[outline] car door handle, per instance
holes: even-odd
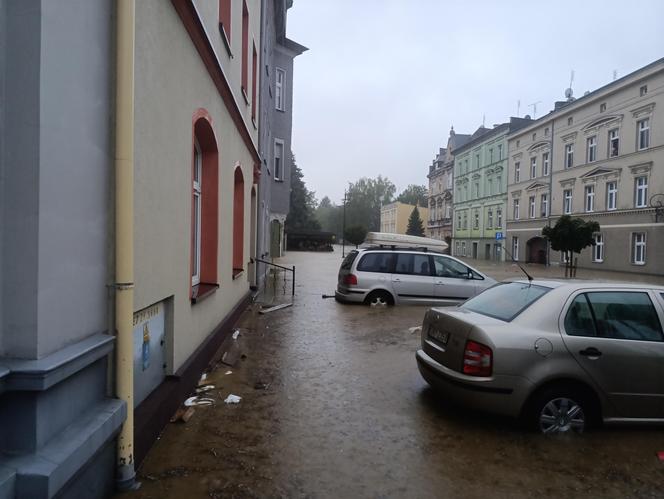
[[[402,280],[398,278],[393,278],[393,281],[395,282],[399,282]]]
[[[591,357],[598,357],[602,355],[602,352],[597,349],[593,347],[589,347],[579,352],[580,355]]]

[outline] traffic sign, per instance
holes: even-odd
[[[496,240],[500,240],[504,239],[503,234],[502,232],[496,232],[495,237]]]

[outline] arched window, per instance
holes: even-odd
[[[241,167],[238,166],[235,170],[234,179],[234,192],[233,215],[233,274],[234,278],[244,270],[244,182]]]
[[[210,116],[204,109],[199,109],[194,113],[193,120],[192,160],[191,237],[191,256],[190,260],[191,272],[192,302],[204,294],[218,287],[217,269],[218,225],[218,150]]]

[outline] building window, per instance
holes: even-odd
[[[519,220],[520,218],[520,200],[518,199],[513,199],[513,216],[514,220]]]
[[[594,212],[594,198],[595,194],[594,189],[594,185],[586,185],[585,188],[585,212]]]
[[[544,136],[547,137],[549,136],[549,127],[546,127],[544,130]]]
[[[567,189],[563,191],[563,214],[571,214],[572,212],[572,191],[571,189]]]
[[[541,204],[540,209],[541,217],[547,217],[548,215],[548,194],[542,194],[541,197]]]
[[[463,214],[463,229],[466,230],[468,229],[468,215],[466,211],[464,211]]]
[[[573,167],[573,159],[574,149],[573,144],[570,143],[565,145],[565,168],[569,168]]]
[[[592,136],[587,139],[587,161],[588,163],[596,161],[597,157],[596,153],[597,147],[597,136]]]
[[[600,106],[600,113],[606,111],[606,103],[601,103]]]
[[[474,217],[474,230],[478,230],[479,228],[479,213],[477,212],[475,212]]]
[[[514,178],[514,182],[517,183],[520,181],[520,162],[515,162]]]
[[[604,258],[604,243],[602,234],[594,234],[594,241],[595,245],[592,247],[593,257],[593,262],[599,263],[603,262]]]
[[[480,197],[479,194],[479,182],[475,182],[474,185],[474,198],[476,199]]]
[[[615,128],[615,129],[610,130],[608,134],[609,138],[609,157],[617,157],[619,153],[619,129]]]
[[[191,242],[190,246],[191,252],[190,260],[191,274],[191,299],[200,294],[201,287],[206,286],[216,287],[218,282],[217,273],[218,215],[218,149],[209,114],[204,109],[198,109],[193,117],[193,138],[192,155]]]
[[[561,251],[560,254],[560,263],[569,263],[569,255],[567,251]]]
[[[493,226],[493,213],[492,209],[489,209],[487,215],[487,228],[492,228]]]
[[[449,204],[445,206],[445,218],[448,219],[451,217],[451,207]]]
[[[607,183],[607,194],[606,198],[607,200],[607,204],[606,209],[609,211],[617,209],[617,181],[611,181]]]
[[[489,163],[492,164],[493,162],[493,148],[490,148],[489,151]]]
[[[533,133],[532,136],[532,141],[535,141],[536,139],[536,133]]]
[[[647,206],[647,195],[648,185],[646,176],[640,176],[635,179],[635,208],[642,208]]]
[[[219,0],[219,20],[220,30],[222,34],[226,39],[226,44],[230,50],[231,30],[231,0]]]
[[[246,1],[243,1],[242,14],[242,50],[241,73],[241,87],[246,98],[248,98],[248,69],[249,47],[249,16]]]
[[[280,181],[284,180],[283,162],[284,154],[284,142],[278,139],[275,139],[274,148],[274,178],[276,181]]]
[[[537,169],[536,161],[536,157],[532,157],[531,159],[530,172],[530,178],[536,178],[536,167]]]
[[[455,244],[455,255],[460,256],[460,242],[456,241]]]
[[[503,148],[502,144],[499,144],[498,147],[498,160],[502,160],[503,158],[502,152]]]
[[[570,126],[573,124],[573,117],[569,116],[567,121],[567,125]]]
[[[475,159],[476,159],[475,164],[475,168],[478,169],[479,169],[480,165],[480,155],[478,154],[476,154]]]
[[[643,265],[646,263],[646,234],[642,232],[640,233],[632,233],[632,264]]]
[[[283,111],[285,110],[284,99],[285,77],[285,70],[280,68],[276,68],[275,75],[275,106],[277,110]]]
[[[462,224],[462,220],[460,212],[457,217],[457,229],[460,230],[461,230]]]
[[[487,182],[488,182],[488,193],[486,193],[490,196],[493,195],[493,181],[490,177]]]
[[[502,208],[498,207],[496,211],[496,226],[497,228],[501,228],[502,226]]]
[[[193,212],[192,221],[192,277],[192,285],[196,285],[200,283],[201,225],[201,190],[202,168],[202,154],[200,146],[197,139],[194,139],[194,155],[193,178],[193,184],[192,193],[193,197],[192,208]]]
[[[542,154],[544,155],[542,157],[543,161],[543,175],[548,177],[549,173],[549,153],[547,152]]]
[[[638,149],[640,150],[645,149],[649,147],[649,118],[646,118],[637,122],[638,130]]]
[[[648,91],[648,89],[647,85],[644,85],[640,87],[639,92],[640,96],[642,97],[646,95]]]
[[[244,182],[241,167],[236,167],[234,177],[234,192],[233,215],[233,259],[232,263],[233,267],[232,272],[233,278],[239,275],[244,269]]]
[[[256,48],[255,43],[253,43],[252,60],[252,90],[251,113],[252,119],[255,126],[257,125],[256,118],[257,109],[258,105],[257,94],[257,70],[258,72],[257,63],[257,52]]]
[[[529,199],[529,218],[535,218],[535,207],[536,205],[535,196],[530,196]]]
[[[466,257],[466,243],[464,242],[461,243],[461,247],[462,253],[461,251],[462,256]]]
[[[516,143],[516,148],[519,148],[520,146],[520,140],[517,140]]]
[[[512,260],[514,261],[518,261],[519,251],[519,241],[518,237],[514,236],[512,238]]]
[[[496,190],[498,194],[501,192],[502,178],[503,177],[499,175],[496,179]]]

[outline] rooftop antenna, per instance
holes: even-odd
[[[542,102],[543,101],[539,101],[529,104],[530,105],[528,106],[533,108],[533,119],[536,119],[537,105],[538,104]]]
[[[617,70],[614,69],[613,72],[613,80],[614,82],[617,78],[617,74],[618,76]]]
[[[573,97],[573,92],[572,87],[574,79],[574,70],[571,70],[570,77],[570,82],[569,87],[565,90],[564,94],[568,101],[570,101],[574,100]]]
[[[517,111],[516,116],[519,117],[520,117],[520,108],[521,104],[520,100],[517,100]]]
[[[484,129],[485,125],[485,114],[483,114],[483,119],[482,126]]]

